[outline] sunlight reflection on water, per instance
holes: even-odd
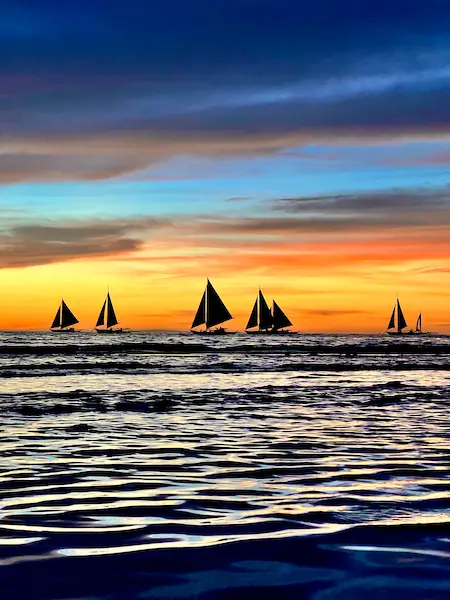
[[[131,369],[135,356],[108,357],[108,369],[53,371],[58,358],[21,357],[25,372],[10,373],[1,380],[2,421],[0,486],[1,580],[8,600],[25,597],[25,572],[36,581],[35,599],[89,598],[203,597],[208,600],[229,589],[231,598],[241,598],[238,590],[267,585],[277,597],[289,588],[296,597],[329,598],[366,593],[360,577],[370,580],[375,565],[386,578],[394,556],[399,582],[410,576],[405,556],[420,558],[421,569],[438,572],[443,591],[450,578],[442,561],[447,560],[450,535],[450,423],[448,419],[448,370],[438,368],[424,371],[383,368],[373,369],[374,357],[358,358],[358,370],[351,370],[351,358],[330,357],[330,364],[346,363],[347,371],[316,371],[313,357],[300,373],[296,368],[302,356],[244,356],[208,358],[209,372],[195,372],[205,364],[204,357],[167,357],[166,372],[140,371],[142,364]],[[88,354],[63,358],[60,364],[103,362]],[[415,587],[424,590],[423,598],[435,598],[425,579]],[[18,359],[3,356],[1,365],[10,371]],[[144,360],[157,360],[159,370],[164,367],[164,356]],[[406,358],[390,359],[390,364],[402,365]]]

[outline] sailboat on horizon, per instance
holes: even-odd
[[[72,326],[78,323],[78,320],[68,307],[64,300],[61,298],[61,302],[51,326],[50,329],[53,333],[75,333],[76,331]]]
[[[392,313],[387,329],[387,335],[403,335],[403,329],[408,325],[404,317],[402,309],[398,297]],[[391,330],[396,329],[396,332]],[[396,316],[397,318],[397,325],[396,322]]]
[[[292,332],[283,328],[293,325],[291,321],[275,301],[273,299],[272,311],[269,307],[262,292],[260,288],[246,327],[246,333],[251,334],[287,334]],[[250,331],[248,330],[258,327],[256,330]]]
[[[422,313],[420,312],[417,319],[416,324],[415,330],[412,330],[408,332],[408,334],[415,335],[435,335],[431,333],[426,331],[423,331],[422,320]]]
[[[422,329],[422,313],[420,313],[417,319],[416,324],[415,332],[413,333],[420,334],[424,333]]]
[[[233,318],[231,314],[228,310],[209,280],[207,278],[207,284],[191,326],[191,332],[195,334],[199,334],[222,335],[228,333],[224,327],[219,327],[215,329],[211,328],[226,322]],[[193,329],[202,325],[205,325],[205,329],[195,331]]]
[[[118,334],[126,332],[130,330],[125,330],[122,328],[115,328],[113,327],[119,323],[112,303],[110,295],[108,290],[106,299],[105,300],[100,311],[95,327],[95,331],[100,334]]]

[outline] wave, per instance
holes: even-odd
[[[0,435],[0,581],[2,596],[10,600],[106,600],[158,598],[188,598],[206,600],[261,598],[332,600],[395,598],[439,600],[450,597],[450,429],[448,425],[449,376],[445,357],[330,357],[210,352],[203,354],[90,354],[85,350],[75,355],[1,357]]]

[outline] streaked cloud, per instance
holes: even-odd
[[[143,241],[135,234],[143,229],[147,232],[171,225],[167,221],[150,219],[122,221],[107,221],[94,223],[84,222],[59,223],[28,225],[17,225],[5,230],[0,230],[0,268],[26,267],[64,262],[83,258],[104,257],[113,258],[118,255],[133,253],[143,248]]]
[[[221,270],[274,270],[279,273],[299,269],[326,269],[328,264],[345,266],[376,262],[386,264],[395,261],[414,261],[422,258],[439,259],[448,254],[448,227],[450,223],[448,188],[432,189],[411,189],[318,197],[284,198],[259,205],[261,216],[207,215],[176,215],[154,218],[143,215],[130,218],[90,221],[71,220],[65,221],[46,220],[33,224],[21,222],[21,215],[11,216],[0,235],[0,264],[3,268],[53,263],[95,256],[145,264],[152,269],[158,262],[170,271],[197,269],[200,263],[209,272],[219,260]]]
[[[425,3],[396,0],[381,5],[374,0],[359,4],[348,0],[337,3],[331,0],[300,4],[287,0],[262,0],[256,12],[253,0],[232,0],[213,7],[207,0],[179,1],[156,5],[140,0],[126,8],[120,0],[111,0],[107,12],[97,0],[61,7],[49,0],[36,4],[28,0],[18,3],[7,0],[2,9],[0,32],[0,182],[80,180],[103,179],[144,169],[175,156],[235,156],[268,154],[310,143],[386,139],[450,137],[450,78],[447,23],[450,18],[450,6],[437,0]]]

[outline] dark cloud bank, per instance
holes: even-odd
[[[0,179],[7,182],[25,179],[103,178],[142,167],[158,158],[181,153],[248,152],[273,151],[311,139],[410,135],[415,136],[444,135],[450,132],[449,1],[388,0],[295,2],[291,0],[194,0],[107,2],[81,0],[75,3],[8,1],[2,3],[0,30],[0,146]],[[139,152],[132,151],[138,142],[145,147]],[[111,150],[117,143],[117,155]]]
[[[198,215],[171,219],[141,217],[100,221],[44,222],[33,224],[14,223],[14,212],[0,227],[0,268],[35,266],[90,257],[132,256],[138,251],[144,249],[149,242],[162,242],[176,247],[190,245],[219,248],[228,254],[231,248],[238,248],[242,251],[254,247],[263,248],[266,253],[272,248],[279,249],[286,241],[286,233],[291,245],[321,241],[323,235],[343,241],[356,240],[363,251],[365,242],[377,240],[381,236],[404,240],[410,251],[416,245],[447,245],[450,222],[450,188],[422,189],[412,188],[407,190],[328,196],[277,199],[266,206],[266,217],[242,217]]]

